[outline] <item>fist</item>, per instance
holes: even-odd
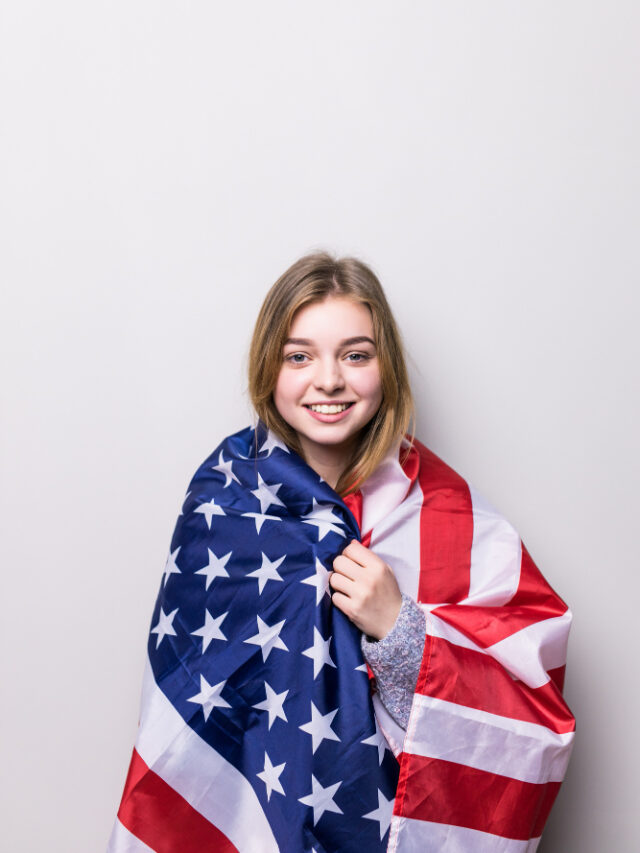
[[[365,634],[377,640],[382,639],[393,627],[401,607],[402,597],[392,569],[372,551],[353,539],[338,557],[333,561],[333,571],[330,575],[329,580],[333,604],[340,610]]]

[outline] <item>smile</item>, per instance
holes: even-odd
[[[305,407],[317,413],[326,414],[337,414],[342,412],[354,404],[352,403],[342,403],[338,404],[314,404],[308,405]]]

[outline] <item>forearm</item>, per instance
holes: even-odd
[[[387,635],[378,641],[369,641],[363,633],[361,641],[362,653],[374,674],[380,699],[393,718],[405,729],[408,723],[411,706],[421,663],[426,631],[426,620],[423,611],[409,596],[403,594],[401,608],[395,623]]]

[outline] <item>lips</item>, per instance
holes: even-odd
[[[346,403],[330,403],[308,404],[303,405],[314,420],[324,423],[329,424],[335,423],[349,416],[350,411],[354,405],[354,401]]]

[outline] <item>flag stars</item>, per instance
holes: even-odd
[[[370,813],[363,815],[364,819],[375,820],[379,822],[380,836],[381,842],[389,828],[392,817],[394,804],[394,799],[387,800],[383,793],[378,788],[378,808]]]
[[[256,774],[265,784],[266,788],[267,799],[269,802],[272,791],[275,791],[283,795],[285,793],[279,778],[286,766],[286,762],[274,767],[268,755],[265,751],[264,770]]]
[[[258,633],[243,642],[257,645],[261,647],[263,662],[266,662],[272,650],[276,648],[288,651],[287,647],[279,635],[284,625],[286,620],[280,622],[270,626],[262,620],[260,616],[257,616]]]
[[[326,811],[342,814],[344,813],[335,803],[333,797],[340,786],[343,782],[338,782],[325,788],[318,781],[313,774],[311,778],[312,784],[312,794],[298,799],[302,804],[312,807],[314,815],[313,822],[315,826]]]
[[[219,455],[218,464],[212,467],[212,470],[220,471],[225,477],[224,488],[228,487],[232,481],[240,483],[239,479],[232,470],[232,461],[230,460],[224,461],[223,452],[222,450]]]
[[[266,554],[262,553],[262,564],[260,568],[248,573],[247,577],[258,578],[258,584],[259,594],[261,595],[268,580],[283,582],[283,579],[277,570],[284,560],[286,555],[272,562]]]
[[[319,605],[322,600],[324,595],[329,592],[329,577],[330,573],[316,556],[316,574],[302,580],[301,583],[307,584],[316,588],[316,605]]]
[[[288,722],[283,706],[285,700],[289,691],[287,690],[279,694],[274,691],[269,684],[265,681],[264,685],[265,687],[266,699],[252,706],[256,709],[268,711],[268,729],[270,730],[276,718],[280,718],[286,722]]]
[[[343,523],[341,518],[331,511],[333,505],[319,504],[314,496],[313,500],[312,511],[300,519],[305,523],[315,525],[318,529],[319,542],[331,531],[332,531],[345,538],[345,533],[336,523]]]
[[[212,550],[208,548],[208,565],[203,567],[194,573],[198,575],[205,575],[206,579],[205,589],[208,590],[210,585],[216,577],[229,577],[229,573],[226,569],[226,565],[233,552],[229,552],[220,558],[216,556]]]
[[[166,635],[176,636],[177,633],[172,624],[175,616],[178,611],[178,608],[174,609],[171,613],[165,614],[161,606],[158,624],[153,628],[152,628],[150,633],[157,634],[156,650],[158,648]]]
[[[331,658],[329,649],[331,636],[325,641],[318,629],[314,625],[314,639],[313,646],[302,652],[302,654],[312,659],[314,666],[314,680],[325,665],[331,666],[335,668],[335,664]]]
[[[163,585],[165,585],[170,575],[173,574],[181,573],[181,571],[178,567],[176,561],[178,554],[181,549],[181,545],[171,553],[169,555],[166,562],[163,579]]]
[[[214,639],[226,641],[227,638],[220,629],[220,626],[228,614],[228,611],[217,617],[213,617],[209,611],[205,609],[205,624],[200,628],[190,633],[193,636],[198,636],[202,638],[202,654],[204,654],[210,643]]]
[[[268,432],[267,437],[259,449],[259,453],[266,451],[267,457],[271,454],[274,449],[279,448],[284,452],[289,453],[289,448],[283,442],[278,439],[273,431],[269,429]]]
[[[336,741],[340,741],[340,739],[330,726],[338,711],[338,708],[324,715],[317,709],[313,702],[311,702],[311,720],[307,723],[298,727],[303,731],[311,735],[312,741],[312,753],[314,754],[324,739]]]
[[[388,743],[382,734],[379,727],[377,719],[374,714],[375,730],[374,734],[361,742],[362,744],[375,746],[378,750],[379,765],[381,765],[384,757],[385,750],[389,749]]]
[[[256,512],[246,512],[241,514],[244,517],[253,517],[256,525],[256,532],[259,534],[263,524],[266,520],[276,521],[280,522],[283,519],[279,516],[270,515]]]
[[[277,493],[283,484],[267,484],[258,472],[258,488],[250,492],[260,501],[260,512],[264,514],[271,505],[280,506],[286,506],[277,496]]]
[[[217,504],[213,498],[210,501],[201,503],[194,511],[195,513],[199,513],[204,515],[207,523],[208,529],[211,529],[212,518],[214,515],[219,516],[224,516],[225,512],[220,505]]]
[[[205,677],[201,673],[200,678],[200,692],[186,701],[201,704],[205,721],[207,721],[214,707],[227,708],[232,707],[229,703],[222,699],[220,695],[225,686],[226,681],[222,681],[215,685],[210,685]]]

